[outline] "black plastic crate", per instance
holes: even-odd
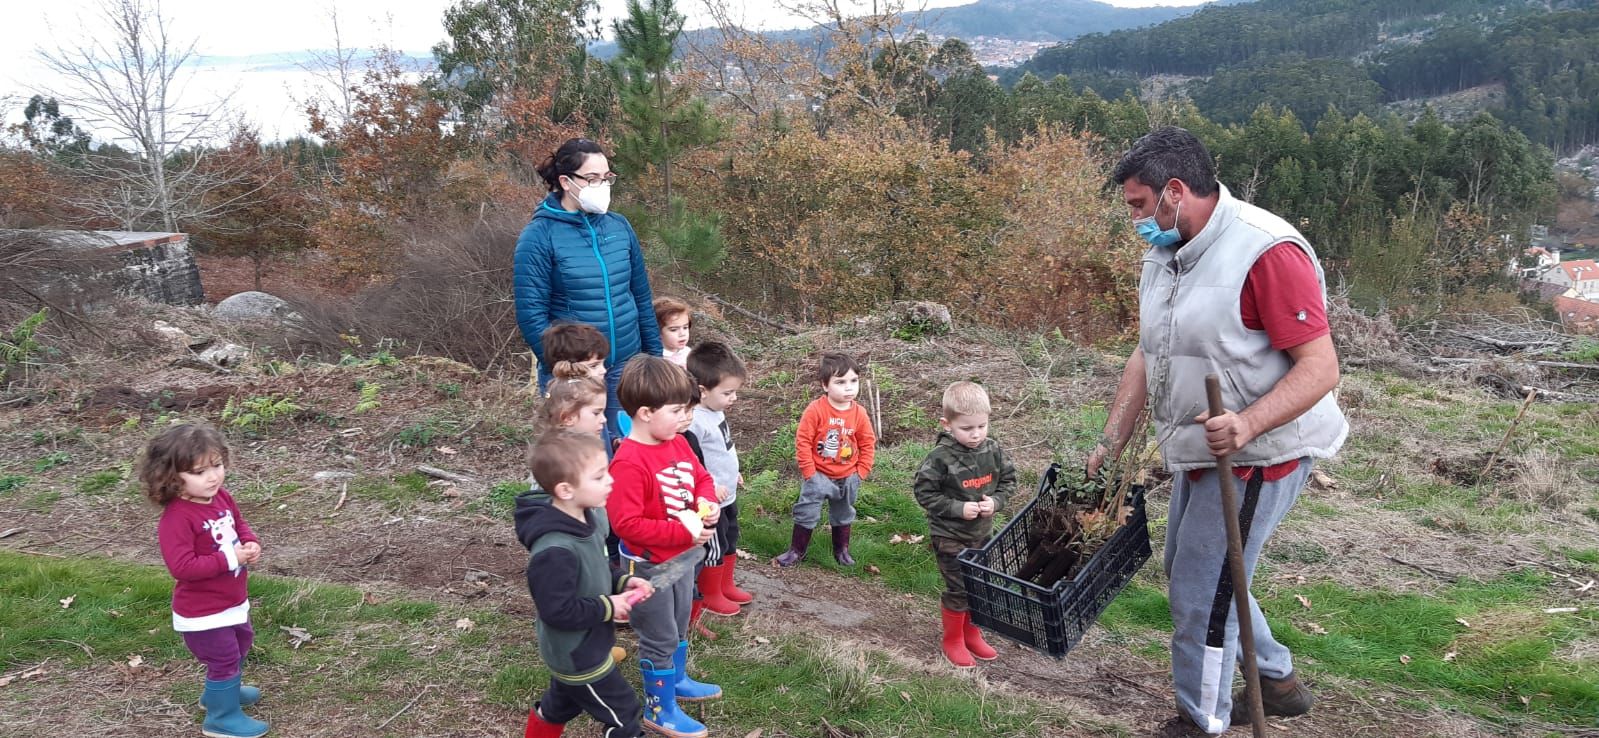
[[[1078,643],[1108,605],[1152,555],[1143,486],[1133,485],[1125,504],[1133,509],[1126,524],[1117,530],[1071,580],[1063,579],[1048,589],[1015,576],[1028,557],[1026,532],[1041,506],[1054,507],[1063,492],[1055,485],[1062,469],[1055,463],[1044,474],[1037,497],[1021,510],[987,545],[962,552],[958,557],[966,586],[972,623],[1053,657],[1061,658]]]

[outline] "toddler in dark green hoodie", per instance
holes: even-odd
[[[614,621],[653,592],[646,580],[613,571],[605,553],[605,539],[610,527],[603,507],[612,487],[604,445],[596,436],[555,429],[540,437],[530,455],[537,489],[518,497],[515,518],[517,537],[530,552],[526,580],[538,614],[537,631],[540,655],[552,674],[549,688],[529,713],[526,738],[557,738],[566,723],[584,711],[606,726],[606,736],[630,738],[639,734],[642,709],[637,695],[618,670],[611,650],[615,642]]]
[[[947,387],[942,399],[941,431],[936,445],[919,467],[914,484],[915,497],[927,514],[931,545],[946,586],[940,600],[943,626],[942,650],[950,662],[958,668],[973,668],[976,659],[993,660],[998,654],[983,640],[980,630],[970,622],[966,592],[957,558],[962,550],[983,545],[991,535],[993,513],[1003,508],[1016,487],[1015,468],[998,444],[988,436],[991,407],[985,389],[973,382],[958,382]]]

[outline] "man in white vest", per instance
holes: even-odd
[[[1200,141],[1185,129],[1167,126],[1140,138],[1119,162],[1111,176],[1121,186],[1139,235],[1149,242],[1140,280],[1140,343],[1126,364],[1102,439],[1086,462],[1089,474],[1120,452],[1147,400],[1167,467],[1174,475],[1164,554],[1173,622],[1172,668],[1179,715],[1161,728],[1167,736],[1220,734],[1233,723],[1249,724],[1246,696],[1232,693],[1238,636],[1215,456],[1231,454],[1241,490],[1239,515],[1246,570],[1251,578],[1263,546],[1298,498],[1316,460],[1332,457],[1344,442],[1349,427],[1333,396],[1340,372],[1326,317],[1325,279],[1313,249],[1299,232],[1282,218],[1235,198],[1217,181],[1211,156]],[[1253,631],[1266,715],[1292,716],[1307,712],[1314,700],[1294,674],[1291,653],[1274,638],[1254,599],[1250,598]],[[1210,418],[1204,380],[1212,372],[1220,377],[1226,414]]]

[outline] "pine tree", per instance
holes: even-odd
[[[694,96],[688,87],[673,85],[671,76],[678,66],[674,57],[674,47],[683,30],[684,16],[677,11],[674,0],[648,0],[647,6],[636,0],[629,0],[627,19],[614,23],[619,53],[613,64],[621,105],[621,132],[616,143],[616,157],[625,169],[638,171],[651,164],[660,171],[664,185],[663,207],[671,207],[671,169],[673,162],[689,149],[715,142],[719,138],[721,125],[707,109],[704,100]]]

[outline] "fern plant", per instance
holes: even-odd
[[[353,410],[354,414],[362,414],[381,407],[379,396],[383,385],[376,382],[365,381],[360,383],[358,401]]]
[[[302,409],[288,397],[272,396],[258,396],[241,400],[236,397],[230,397],[223,408],[221,419],[224,424],[230,427],[246,431],[259,431],[281,420],[289,417]]]
[[[7,378],[14,367],[23,365],[38,351],[39,345],[36,338],[38,329],[48,319],[48,308],[41,308],[39,311],[28,316],[16,327],[0,338],[0,380]]]

